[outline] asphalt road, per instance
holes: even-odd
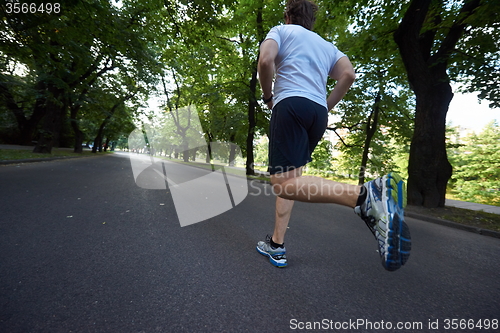
[[[137,187],[127,155],[117,155],[0,166],[0,332],[269,332],[312,331],[301,328],[330,328],[345,332],[486,332],[486,323],[492,329],[500,318],[500,240],[408,218],[414,247],[408,263],[396,272],[386,272],[380,263],[374,238],[360,219],[348,208],[334,205],[296,203],[286,240],[289,264],[285,269],[275,268],[255,250],[256,242],[272,232],[274,205],[268,185],[251,182],[247,197],[233,209],[202,222],[181,227],[170,191],[149,189]],[[396,328],[399,322],[406,326],[406,330]]]

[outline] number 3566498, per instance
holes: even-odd
[[[60,13],[61,9],[60,3],[34,3],[6,2],[6,14],[17,14],[21,13],[25,14],[32,13],[30,14],[40,13],[44,13],[48,14],[55,13]]]

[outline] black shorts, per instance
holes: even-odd
[[[286,172],[303,166],[311,161],[311,155],[324,133],[327,126],[328,118],[328,110],[323,106],[303,97],[290,97],[282,100],[273,107],[270,127],[269,150],[269,171],[271,175],[277,173]]]

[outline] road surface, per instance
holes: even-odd
[[[373,236],[351,209],[335,205],[296,203],[286,238],[289,266],[284,269],[277,269],[255,250],[256,243],[272,232],[274,204],[269,185],[250,182],[247,197],[233,209],[202,222],[181,227],[170,191],[145,189],[136,185],[127,154],[114,155],[5,166],[0,166],[0,332],[281,332],[310,331],[314,328],[346,332],[481,332],[492,331],[500,317],[500,240],[407,218],[412,234],[413,250],[408,263],[396,272],[386,272],[380,263]]]

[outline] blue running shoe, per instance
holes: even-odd
[[[265,242],[263,241],[259,241],[256,248],[259,253],[265,256],[269,257],[270,263],[277,267],[286,267],[287,265],[286,251],[285,247],[273,248],[270,244],[271,237],[268,235]]]
[[[377,240],[382,263],[386,270],[393,271],[398,269],[405,264],[409,257],[411,248],[411,238],[409,228],[404,221],[404,209],[406,205],[406,190],[405,185],[401,177],[395,173],[389,173],[388,175],[378,178],[363,185],[367,191],[367,195],[365,201],[359,206],[355,207],[355,211],[365,222]]]

